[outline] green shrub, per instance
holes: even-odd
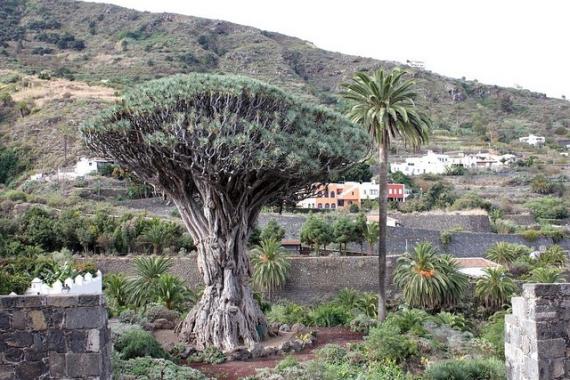
[[[369,330],[374,327],[378,326],[378,320],[367,315],[362,313],[357,315],[349,322],[349,326],[352,331],[357,332],[364,334],[368,334]]]
[[[525,206],[531,210],[533,214],[536,218],[551,219],[563,219],[569,216],[567,205],[563,199],[548,196],[527,202]]]
[[[541,236],[541,232],[533,229],[528,229],[524,231],[521,234],[524,239],[530,242],[534,242],[540,238]]]
[[[120,336],[114,346],[114,349],[118,351],[121,359],[126,360],[139,357],[149,356],[153,358],[168,358],[169,356],[163,349],[151,333],[138,328],[132,328]]]
[[[123,323],[134,324],[142,325],[148,321],[142,316],[133,310],[124,310],[119,316],[119,321]]]
[[[328,344],[316,351],[316,357],[320,360],[326,363],[331,364],[341,364],[345,361],[347,354],[347,350],[343,347],[339,345],[335,344]]]
[[[417,354],[417,348],[415,343],[409,338],[403,334],[399,327],[395,324],[387,321],[381,325],[371,329],[364,345],[366,354],[369,360],[379,362],[389,360],[399,363],[403,363],[409,358]]]
[[[220,350],[213,346],[208,346],[202,351],[195,353],[188,359],[192,362],[202,362],[212,364],[219,364],[223,363],[226,359],[225,355]]]
[[[443,311],[442,311],[433,318],[436,323],[440,325],[445,325],[450,327],[456,329],[463,331],[467,331],[470,330],[469,322],[467,320],[464,315],[459,314],[455,314]]]
[[[424,375],[424,379],[429,380],[499,380],[506,379],[506,371],[504,363],[496,359],[482,359],[478,360],[454,360],[433,364],[427,369]]]
[[[180,313],[175,310],[171,310],[162,305],[151,305],[147,307],[144,316],[149,322],[153,322],[158,319],[165,319],[171,321],[177,321],[180,317]]]
[[[299,365],[299,362],[294,356],[288,355],[276,365],[275,369],[278,373],[288,368],[294,367]]]
[[[565,252],[560,245],[551,245],[543,252],[539,256],[536,263],[540,266],[548,266],[565,267],[567,260],[567,256]]]
[[[21,191],[17,190],[7,190],[3,195],[3,197],[12,201],[16,202],[20,201],[25,202],[27,201],[27,194]]]
[[[504,312],[497,312],[492,316],[486,324],[482,327],[481,332],[481,337],[491,343],[495,351],[495,353],[500,360],[504,359],[504,348],[505,314]]]
[[[424,323],[431,319],[430,318],[429,314],[423,310],[419,309],[403,309],[388,316],[391,323],[395,324],[398,328],[403,334],[410,332],[417,336],[421,336],[425,334]]]
[[[341,306],[329,303],[319,305],[309,313],[309,317],[312,323],[317,326],[329,327],[334,326],[344,325],[348,323],[351,315],[349,310],[346,309]]]
[[[208,380],[208,377],[199,371],[188,367],[179,366],[168,360],[148,357],[141,357],[128,360],[122,360],[114,354],[113,361],[113,371],[116,378],[131,378],[139,380],[154,380],[158,379],[165,380]]]
[[[271,310],[267,314],[267,318],[270,322],[274,322],[279,323],[292,325],[296,323],[308,324],[309,321],[308,310],[304,307],[300,305],[288,302],[286,303],[272,305]]]
[[[0,295],[5,295],[9,294],[13,292],[20,295],[24,293],[31,285],[31,279],[28,275],[21,273],[10,274],[0,268]]]

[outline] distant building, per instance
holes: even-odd
[[[104,167],[113,164],[113,161],[108,160],[99,158],[91,158],[81,157],[79,161],[76,164],[73,173],[76,176],[84,176],[92,173],[99,172]]]
[[[329,184],[318,189],[315,197],[305,199],[299,202],[297,206],[303,208],[332,209],[348,209],[351,205],[362,206],[362,201],[366,199],[371,200],[379,198],[379,184],[373,181],[361,183],[356,182],[334,183]],[[388,184],[388,200],[400,202],[404,202],[409,194],[404,184]]]
[[[459,267],[459,271],[470,277],[474,278],[478,278],[486,276],[485,269],[502,267],[500,265],[487,259],[483,258],[475,257],[477,258],[470,257],[472,258],[455,258],[456,261]]]
[[[541,136],[537,136],[532,134],[529,134],[529,136],[519,138],[519,141],[528,144],[528,145],[537,146],[543,145],[545,142],[545,137]]]
[[[457,153],[452,155],[444,154],[439,154],[429,150],[425,155],[418,157],[414,157],[406,158],[405,162],[397,163],[392,163],[390,167],[392,172],[399,171],[409,176],[428,174],[444,174],[448,168],[455,165],[467,168],[477,168],[497,170],[513,162],[517,158],[512,154],[498,155],[491,153],[483,153],[471,154]]]

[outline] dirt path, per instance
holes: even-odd
[[[198,369],[207,375],[215,378],[218,380],[236,380],[256,374],[256,369],[267,368],[272,368],[285,357],[283,356],[274,356],[270,357],[246,361],[238,361],[228,362],[216,365],[204,364],[191,364],[190,367]],[[332,343],[343,345],[353,342],[357,342],[362,340],[362,334],[353,332],[345,328],[337,327],[331,328],[318,328],[317,339],[315,346],[304,350],[298,353],[291,354],[299,361],[306,361],[314,358],[314,350],[327,344]]]

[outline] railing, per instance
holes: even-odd
[[[27,295],[51,295],[74,294],[78,295],[89,294],[102,294],[102,273],[98,270],[95,277],[93,277],[90,272],[84,275],[79,275],[74,278],[67,278],[63,283],[57,279],[51,286],[45,283],[41,279],[35,278],[32,280],[31,287],[24,293]]]

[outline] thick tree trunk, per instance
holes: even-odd
[[[386,269],[386,258],[387,254],[386,241],[387,209],[388,183],[388,153],[389,147],[387,142],[389,137],[384,133],[383,143],[379,147],[379,155],[378,159],[379,167],[379,183],[380,187],[379,196],[379,230],[378,253],[378,264],[379,268],[378,273],[379,286],[378,293],[378,320],[384,321],[386,317],[386,291],[385,287]]]
[[[265,338],[267,330],[267,322],[256,301],[249,286],[250,268],[246,250],[248,231],[248,224],[225,219],[229,215],[221,210],[205,212],[207,222],[203,226],[193,224],[189,229],[194,235],[198,235],[197,243],[198,255],[197,263],[204,280],[205,288],[201,299],[188,314],[182,325],[180,333],[183,339],[200,349],[212,345],[226,352],[231,351],[240,346],[250,347]],[[184,221],[187,223],[195,217],[185,210],[179,208]]]

